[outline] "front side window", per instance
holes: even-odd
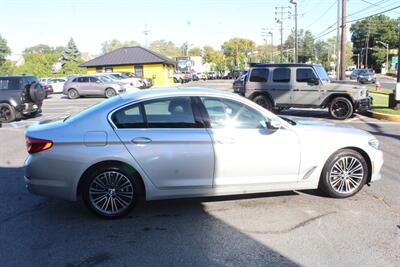
[[[269,70],[267,69],[254,69],[251,71],[250,82],[267,82],[268,80]]]
[[[302,82],[306,83],[310,81],[311,80],[316,80],[317,78],[312,69],[310,68],[298,68],[296,71],[296,81],[298,82]]]
[[[139,104],[131,106],[129,106],[121,109],[115,112],[111,117],[111,119],[117,128],[145,128],[146,126],[141,109]]]
[[[230,128],[253,129],[262,129],[266,127],[266,121],[264,117],[258,112],[249,107],[242,103],[227,99],[206,97],[202,97],[201,100],[208,114],[210,120],[210,124],[211,128]]]
[[[149,101],[143,104],[146,118],[147,122],[149,128],[198,128],[200,125],[196,121],[193,112],[191,104],[191,97],[174,97],[172,98],[167,98]]]
[[[290,75],[291,73],[289,68],[276,68],[273,72],[273,82],[282,83],[286,83],[290,82]]]

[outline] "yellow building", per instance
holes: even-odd
[[[155,87],[173,85],[173,74],[175,67],[175,61],[155,52],[140,46],[135,46],[133,47],[128,47],[120,48],[108,53],[88,61],[82,64],[81,67],[86,67],[88,74],[103,72],[126,72],[135,73],[136,77],[152,79]]]

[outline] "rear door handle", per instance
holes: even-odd
[[[293,89],[293,91],[300,91],[300,89]]]
[[[144,137],[137,137],[133,139],[132,138],[131,142],[137,144],[143,144],[150,143],[152,140],[150,138]]]
[[[235,143],[235,139],[231,137],[220,137],[222,138],[218,138],[217,141],[218,143],[225,144],[231,144]]]

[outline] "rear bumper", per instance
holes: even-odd
[[[372,98],[370,97],[365,97],[367,98],[356,100],[355,103],[355,110],[359,112],[360,112],[372,109],[371,108],[372,102]]]

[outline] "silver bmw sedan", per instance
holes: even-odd
[[[181,88],[147,90],[113,97],[65,120],[30,126],[26,132],[26,142],[29,155],[25,163],[25,179],[29,192],[69,200],[77,200],[80,196],[95,214],[105,217],[117,217],[125,215],[140,201],[170,198],[208,196],[305,189],[320,189],[329,197],[344,198],[356,194],[365,184],[379,179],[383,159],[377,139],[365,131],[314,121],[295,121],[277,116],[252,102],[234,94],[210,89]]]

